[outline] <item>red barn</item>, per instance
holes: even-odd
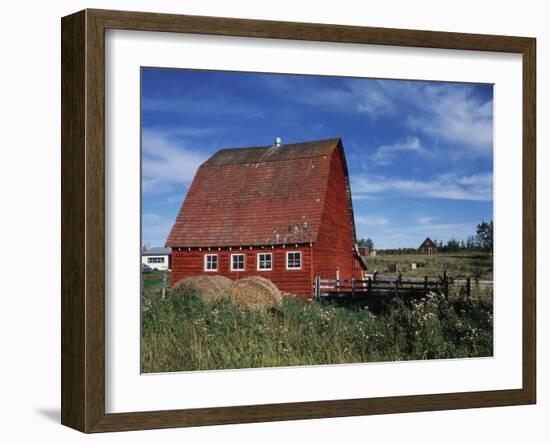
[[[234,279],[254,275],[268,278],[284,292],[299,294],[306,299],[312,296],[314,277],[349,279],[353,277],[362,279],[365,264],[357,256],[355,228],[348,172],[341,138],[282,145],[276,141],[274,146],[221,149],[199,167],[166,242],[166,246],[172,248],[172,284],[186,277],[202,274],[221,275]]]
[[[432,255],[430,254],[435,254],[438,252],[436,244],[428,237],[427,237],[419,247],[418,249],[418,253],[423,254],[427,254]]]

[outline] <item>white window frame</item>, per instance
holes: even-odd
[[[273,253],[271,252],[261,252],[257,253],[257,270],[260,271],[272,271],[273,269]],[[262,255],[270,255],[270,268],[261,268],[260,265],[260,256]]]
[[[217,272],[219,267],[219,261],[218,254],[205,254],[204,257],[204,271],[207,272]],[[207,266],[208,261],[208,257],[213,257],[215,256],[216,258],[216,268],[214,269],[208,269]]]
[[[230,269],[231,271],[240,272],[244,271],[246,266],[246,255],[243,253],[234,253],[236,254],[231,254],[230,261]],[[234,262],[233,258],[236,256],[242,256],[243,258],[243,268],[241,269],[235,269],[234,266]]]
[[[302,268],[302,252],[300,251],[289,251],[287,252],[286,253],[286,270],[301,270]],[[300,266],[298,267],[289,267],[289,254],[299,254],[300,258]]]

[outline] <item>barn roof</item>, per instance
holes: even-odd
[[[273,245],[315,242],[320,224],[332,155],[339,150],[345,162],[342,143],[339,137],[330,139],[276,146],[224,149],[217,152],[199,167],[166,242],[168,247],[203,247]],[[348,198],[351,206],[351,196],[348,184]]]
[[[219,166],[233,164],[261,163],[265,162],[286,161],[315,157],[326,155],[331,155],[340,140],[338,137],[330,139],[298,143],[290,144],[286,144],[279,147],[273,146],[248,147],[244,148],[229,148],[221,149],[205,162],[202,166]]]

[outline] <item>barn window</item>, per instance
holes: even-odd
[[[300,250],[295,252],[287,252],[286,257],[287,257],[286,268],[289,269],[301,269],[301,254]]]
[[[148,263],[164,263],[164,257],[149,257],[147,260]]]
[[[231,257],[231,271],[244,271],[245,267],[245,258],[244,260],[245,255],[243,254],[232,254]]]
[[[272,253],[260,253],[258,254],[257,265],[257,269],[260,271],[268,271],[272,270]]]
[[[218,255],[214,254],[207,254],[206,256],[205,254],[204,269],[206,271],[217,271],[218,269]]]

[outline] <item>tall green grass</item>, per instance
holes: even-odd
[[[169,296],[163,301],[157,289],[144,290],[142,306],[142,372],[156,372],[244,368],[412,360],[492,356],[493,326],[492,293],[489,289],[480,289],[467,299],[463,290],[452,294],[449,299],[433,294],[423,300],[406,303],[401,300],[394,300],[375,313],[367,307],[343,306],[313,302],[307,303],[295,298],[286,298],[281,307],[274,307],[262,312],[241,311],[226,299],[207,305],[194,293]]]

